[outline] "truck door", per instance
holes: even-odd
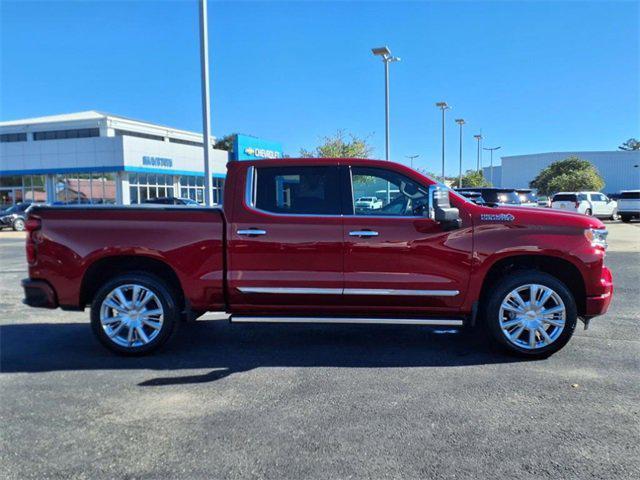
[[[274,166],[251,166],[246,170],[243,202],[236,202],[228,232],[229,263],[228,268],[228,282],[229,302],[237,313],[284,313],[288,310],[309,310],[310,314],[329,311],[341,302],[343,283],[343,250],[340,188],[337,165],[317,166],[278,165]]]
[[[469,219],[465,220],[461,229],[445,232],[439,224],[427,216],[429,199],[428,188],[400,173],[390,169],[352,166],[344,167],[343,190],[350,190],[351,199],[363,196],[375,196],[382,199],[383,205],[380,209],[354,208],[345,212],[344,221],[345,255],[344,259],[345,281],[344,299],[346,306],[382,313],[402,312],[406,314],[412,313],[454,310],[463,302],[470,274],[472,243],[472,228]]]

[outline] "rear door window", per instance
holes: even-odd
[[[341,211],[339,188],[338,168],[333,166],[288,166],[286,167],[264,167],[256,168],[255,193],[254,203],[256,208],[264,211],[282,214],[339,215]]]
[[[553,198],[552,202],[558,202],[563,201],[576,202],[578,197],[574,194],[555,194]]]
[[[636,200],[640,200],[640,191],[638,192],[622,192],[619,198],[622,199]]]

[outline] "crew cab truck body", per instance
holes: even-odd
[[[415,171],[395,163],[360,159],[281,159],[229,163],[223,208],[192,208],[175,206],[103,207],[35,207],[29,213],[27,246],[29,278],[23,281],[26,304],[37,307],[81,310],[90,305],[92,328],[104,346],[123,354],[145,354],[164,344],[182,319],[195,318],[206,311],[228,311],[233,322],[387,323],[476,327],[488,332],[491,339],[512,353],[533,357],[547,356],[567,344],[579,317],[586,320],[606,312],[613,292],[611,272],[604,266],[606,230],[601,222],[593,217],[533,208],[488,207],[474,204]],[[355,212],[353,192],[362,186],[387,188],[392,193],[381,208]]]

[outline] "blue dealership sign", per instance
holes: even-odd
[[[282,145],[278,142],[269,141],[246,135],[239,134],[235,136],[233,148],[232,159],[235,160],[248,160],[263,159],[282,158]]]

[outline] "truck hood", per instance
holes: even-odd
[[[580,229],[595,228],[606,228],[603,222],[597,218],[573,212],[566,212],[547,208],[531,207],[500,207],[494,208],[479,206],[477,218],[479,224],[488,223],[506,223],[526,225],[541,225],[573,227]]]

